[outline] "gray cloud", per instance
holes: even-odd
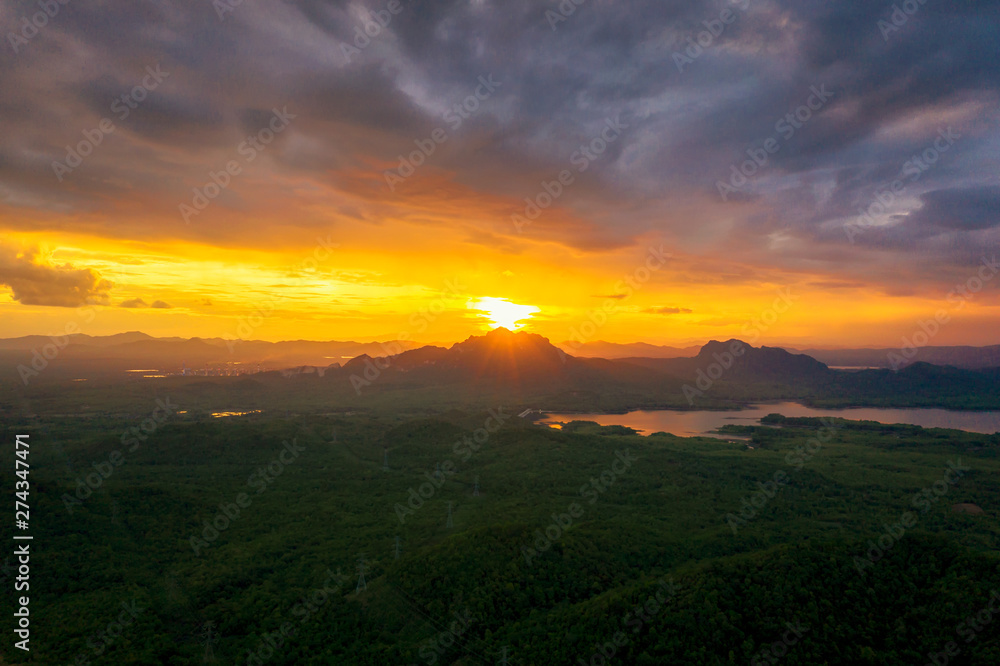
[[[164,301],[160,300],[155,300],[151,303],[147,303],[143,298],[134,298],[123,301],[119,304],[119,307],[128,308],[142,308],[165,309],[170,309],[174,306]]]
[[[905,219],[905,225],[910,226],[936,227],[949,230],[963,231],[989,229],[1000,226],[1000,186],[982,186],[980,187],[945,189],[926,192],[921,196],[922,206]]]
[[[99,272],[84,268],[76,268],[69,264],[55,265],[36,248],[19,249],[0,243],[0,284],[10,288],[14,300],[26,305],[34,305],[64,307],[77,307],[89,303],[106,303],[111,282],[102,278]]]
[[[0,74],[0,108],[7,129],[0,141],[0,210],[24,230],[63,230],[72,218],[75,230],[132,238],[177,237],[224,245],[271,241],[261,201],[295,206],[287,181],[330,189],[328,207],[335,222],[376,225],[389,218],[419,219],[442,181],[483,214],[462,229],[462,237],[518,253],[525,238],[556,242],[589,252],[618,249],[648,234],[660,234],[680,251],[716,256],[737,252],[746,265],[826,273],[830,285],[876,282],[891,291],[933,276],[912,274],[913,259],[951,271],[967,263],[984,244],[996,241],[997,193],[984,174],[995,173],[1000,121],[1000,2],[924,3],[900,30],[884,39],[876,23],[891,13],[891,3],[755,0],[681,73],[672,58],[731,2],[663,0],[584,3],[553,32],[544,13],[555,5],[526,0],[410,3],[349,63],[341,48],[363,24],[355,9],[382,10],[384,1],[304,0],[284,3],[242,3],[220,23],[210,2],[162,0],[104,7],[81,4],[63,13],[18,54],[5,52]],[[212,224],[178,225],[177,205],[235,155],[237,144],[264,124],[271,108],[286,106],[299,117],[206,212]],[[842,229],[909,160],[928,146],[943,125],[953,125],[964,138],[899,199],[894,226],[866,232],[851,246]],[[425,167],[393,195],[382,187],[381,172],[445,122],[443,111],[470,94],[478,77],[489,73],[504,85],[440,147]],[[558,173],[609,117],[622,117],[630,126],[521,239],[508,219]],[[50,166],[110,112],[111,99],[138,82],[145,67],[160,63],[170,76],[61,184]],[[824,84],[834,98],[789,138],[727,203],[720,200],[716,185],[776,131],[776,123]],[[288,215],[304,228],[332,223],[313,206]]]
[[[686,308],[665,306],[663,307],[655,307],[642,310],[642,312],[649,314],[659,314],[663,315],[682,314],[689,314],[693,312],[693,310]]]

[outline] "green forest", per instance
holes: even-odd
[[[28,657],[4,644],[5,663],[52,664],[666,664],[1000,664],[1000,632],[992,621],[1000,589],[1000,436],[865,422],[767,417],[760,426],[727,426],[722,439],[637,435],[627,429],[575,422],[561,431],[525,421],[498,404],[489,411],[452,411],[421,419],[376,413],[284,417],[265,413],[213,419],[178,412],[140,439],[116,417],[13,418],[3,424],[5,442],[27,432],[32,441],[32,649]],[[9,557],[0,576],[14,575]]]

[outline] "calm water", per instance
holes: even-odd
[[[779,413],[788,417],[811,417],[832,416],[855,420],[869,420],[889,424],[903,423],[928,427],[949,428],[991,434],[1000,431],[1000,411],[983,412],[951,411],[940,409],[891,409],[875,408],[815,409],[796,403],[787,403],[763,404],[739,411],[673,411],[667,410],[635,411],[620,415],[608,414],[564,414],[550,413],[542,423],[551,425],[574,420],[588,420],[604,425],[624,425],[647,435],[656,432],[666,432],[679,436],[713,435],[712,431],[726,424],[756,425],[759,419],[771,413]]]

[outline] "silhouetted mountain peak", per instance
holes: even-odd
[[[368,354],[362,354],[351,359],[346,364],[342,365],[344,369],[354,370],[365,367],[367,363],[372,361],[372,357]]]
[[[724,342],[713,340],[704,345],[688,367],[695,370],[699,368],[706,372],[709,365],[720,364],[729,379],[750,381],[761,380],[788,379],[819,375],[829,371],[826,365],[806,355],[790,353],[780,348],[762,346],[758,348],[738,339],[731,339]]]
[[[720,354],[727,352],[732,353],[736,351],[742,350],[741,354],[754,349],[751,345],[735,338],[723,342],[715,340],[712,340],[703,345],[697,356],[699,357],[710,356],[717,353]]]
[[[553,350],[557,349],[548,339],[540,335],[521,331],[513,332],[503,327],[498,327],[482,335],[476,336],[471,336],[464,341],[452,347],[492,345],[512,346],[520,348],[548,348]]]
[[[464,341],[453,345],[450,351],[461,355],[487,359],[505,359],[506,362],[547,364],[558,361],[561,365],[568,356],[546,338],[540,335],[526,332],[513,332],[501,326],[481,336],[471,336]]]

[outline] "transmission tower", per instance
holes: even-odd
[[[364,554],[361,554],[358,565],[359,577],[356,589],[356,594],[367,589],[365,578],[365,569]]]
[[[219,642],[219,636],[213,633],[214,623],[211,621],[206,621],[202,627],[202,639],[205,645],[205,651],[203,661],[207,663],[216,661],[213,646]]]

